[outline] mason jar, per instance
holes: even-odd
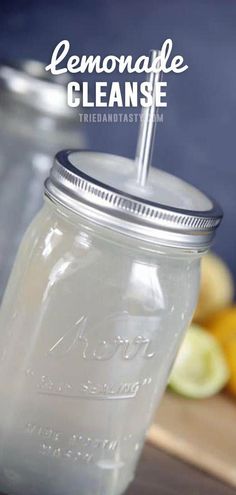
[[[54,155],[59,150],[67,147],[82,148],[86,145],[85,136],[80,121],[79,109],[70,109],[66,102],[66,82],[62,76],[50,79],[41,62],[29,61],[14,63],[4,62],[0,63],[0,208],[1,212],[0,221],[0,300],[7,281],[12,264],[23,233],[35,214],[41,208],[43,193],[43,184],[49,172]]]
[[[136,162],[117,156],[88,152],[63,152],[58,153],[45,188],[45,204],[29,228],[22,242],[3,301],[0,320],[0,490],[11,495],[106,495],[121,495],[132,480],[148,427],[165,388],[170,370],[184,334],[193,314],[198,295],[200,258],[210,245],[222,215],[219,207],[198,190],[165,172],[151,169],[147,187],[139,188],[135,183]]]

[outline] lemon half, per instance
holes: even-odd
[[[209,397],[217,393],[225,386],[229,379],[229,369],[222,350],[215,338],[198,325],[191,325],[185,337],[172,370],[169,382],[169,386],[176,392],[189,398],[193,398],[197,399]]]

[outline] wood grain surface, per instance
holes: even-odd
[[[224,395],[219,395],[210,399],[197,401],[185,399],[173,394],[167,393],[164,398],[159,409],[156,414],[155,421],[148,434],[148,439],[151,443],[215,476],[236,487],[236,401],[230,399]]]
[[[235,495],[235,489],[209,476],[195,468],[185,463],[150,445],[146,445],[140,462],[138,467],[137,474],[134,481],[128,490],[125,495]]]

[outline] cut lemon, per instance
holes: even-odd
[[[226,384],[229,378],[229,370],[222,350],[216,339],[202,328],[196,325],[191,325],[186,335],[179,352],[170,377],[169,386],[176,392],[189,398],[204,398],[209,397],[219,392]]]

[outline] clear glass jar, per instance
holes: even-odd
[[[46,192],[50,197],[29,228],[22,242],[3,302],[0,318],[0,396],[1,400],[0,421],[0,490],[15,495],[39,495],[43,493],[50,495],[121,495],[132,479],[150,421],[164,390],[171,367],[185,330],[190,322],[196,304],[199,282],[199,264],[203,247],[174,247],[131,231],[127,234],[124,229],[126,221],[123,217],[119,225],[110,227],[102,221],[104,212],[86,204],[87,213],[74,211],[56,197],[52,198],[49,185]],[[65,195],[65,181],[60,180]],[[92,194],[98,197],[93,185]]]
[[[59,79],[57,84],[49,79],[41,63],[33,61],[27,61],[17,64],[3,63],[0,67],[0,208],[1,212],[0,221],[0,300],[4,289],[22,236],[29,223],[42,205],[43,189],[44,182],[49,173],[54,155],[59,149],[84,147],[86,143],[85,136],[79,121],[78,110],[69,109],[66,103],[66,88],[63,81]]]

